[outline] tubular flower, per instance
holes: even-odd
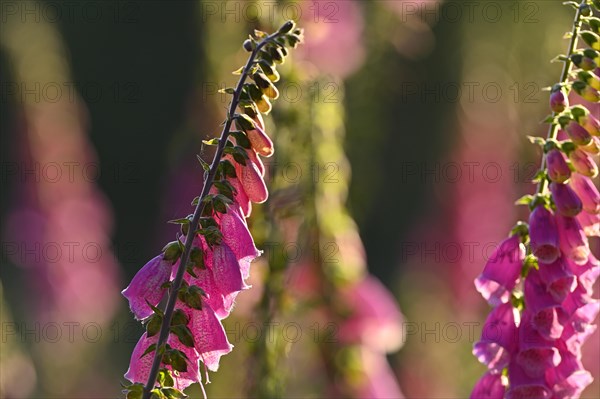
[[[508,302],[510,299],[511,292],[519,280],[522,266],[525,256],[525,247],[521,242],[519,235],[514,235],[500,244],[488,261],[481,275],[476,278],[475,285],[480,294],[487,300],[490,305],[495,306]]]
[[[554,216],[545,206],[537,206],[530,215],[529,221],[530,237],[531,241],[530,245],[533,253],[541,262],[548,263],[554,262],[560,256],[558,230]]]
[[[163,259],[163,254],[157,256],[144,265],[133,278],[129,286],[121,292],[128,299],[131,310],[139,321],[150,316],[153,312],[148,303],[154,306],[158,305],[166,290],[163,285],[168,282],[171,274],[172,262]]]
[[[598,102],[596,78],[590,79],[590,73],[581,69],[596,62],[587,56],[589,48],[577,53],[576,38],[591,33],[582,29],[587,20],[581,17],[593,6],[599,12],[600,3],[582,1],[576,15],[571,38],[570,55],[561,81],[554,85],[550,101],[552,113],[547,139],[536,138],[532,140],[543,146],[545,158],[540,171],[536,193],[522,198],[516,203],[530,205],[529,226],[520,221],[514,228],[512,240],[519,234],[520,238],[512,243],[512,249],[519,242],[525,243],[527,253],[517,264],[488,262],[482,273],[475,281],[475,287],[493,308],[486,321],[486,326],[504,323],[505,328],[493,338],[482,338],[475,346],[473,354],[490,369],[474,387],[471,398],[542,399],[578,399],[593,379],[581,362],[583,345],[596,330],[594,322],[600,312],[600,300],[593,298],[595,285],[600,275],[600,264],[590,249],[588,236],[600,236],[600,194],[593,178],[598,175],[598,167],[591,155],[598,152],[597,139],[600,134],[600,121],[581,105],[571,106],[559,90],[576,93],[585,100]],[[569,140],[556,141],[561,127],[569,135]],[[568,154],[570,165],[566,161],[564,154]],[[505,241],[498,250],[509,244]]]
[[[261,109],[249,96],[249,91],[259,87],[244,81],[263,76],[259,71],[250,75],[250,71],[259,60],[270,72],[274,71],[273,59],[262,59],[271,52],[283,53],[280,47],[285,43],[292,45],[301,41],[302,32],[289,20],[276,32],[271,35],[259,33],[243,45],[251,54],[236,88],[231,91],[234,97],[220,138],[204,142],[218,147],[212,165],[200,160],[206,172],[202,194],[194,200],[195,214],[171,222],[181,225],[181,233],[177,240],[167,245],[161,254],[150,261],[142,268],[123,292],[136,318],[144,320],[146,331],[134,349],[126,377],[132,384],[126,386],[124,393],[129,397],[161,397],[176,398],[186,397],[181,391],[196,382],[201,383],[200,362],[207,371],[205,382],[209,382],[208,371],[217,371],[222,356],[228,354],[233,348],[226,335],[221,321],[231,313],[238,293],[250,287],[244,282],[249,276],[250,264],[262,253],[256,248],[245,219],[252,212],[251,202],[264,202],[269,195],[263,177],[267,171],[259,156],[273,155],[273,143],[264,131],[264,123],[256,108]],[[157,307],[167,289],[170,293],[164,311]],[[271,84],[259,86],[273,94],[277,91]]]

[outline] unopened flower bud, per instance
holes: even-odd
[[[569,106],[568,99],[564,90],[560,85],[556,85],[552,90],[550,97],[550,107],[553,112],[559,113],[565,110],[565,108]]]
[[[590,114],[585,114],[578,119],[579,123],[593,136],[600,136],[600,122],[597,118]]]
[[[573,120],[570,120],[564,128],[574,144],[579,145],[588,145],[591,141],[591,137],[588,131],[579,124]]]
[[[583,210],[591,214],[600,214],[600,193],[594,182],[589,177],[583,176],[577,173],[574,173],[569,183],[572,188],[582,201]]]
[[[177,241],[173,241],[169,243],[163,248],[163,259],[170,261],[174,263],[178,260],[182,252],[180,243]]]
[[[580,33],[580,35],[584,42],[589,45],[592,49],[599,50],[600,50],[600,37],[596,33],[589,31],[584,31]]]
[[[600,137],[596,136],[592,136],[592,141],[588,145],[579,147],[582,149],[582,150],[590,154],[596,155],[600,153]]]
[[[578,148],[573,151],[569,153],[569,158],[575,170],[582,175],[587,176],[592,178],[598,175],[598,168],[591,156],[585,152]]]
[[[586,83],[596,90],[600,90],[600,79],[594,72],[588,71],[580,71],[577,76],[578,76],[579,80],[580,80]],[[598,70],[598,68],[597,67],[594,71]]]
[[[290,32],[295,26],[295,22],[292,20],[288,20],[280,27],[278,31],[280,34],[284,34]]]
[[[250,39],[246,39],[243,43],[243,48],[248,52],[252,52],[254,47],[252,42]]]
[[[573,217],[580,213],[582,209],[582,202],[575,192],[569,186],[565,184],[552,182],[550,185],[550,190],[558,213],[565,216],[569,216]]]
[[[581,96],[585,100],[594,103],[600,101],[600,94],[599,96],[598,91],[586,83],[582,81],[575,81],[572,86],[576,93]]]
[[[548,176],[551,181],[561,183],[565,182],[571,175],[571,171],[566,161],[564,154],[560,150],[556,149],[551,149],[546,155],[546,160]]]
[[[575,65],[576,67],[585,70],[583,71],[587,71],[594,70],[597,66],[597,65],[592,58],[588,57],[583,54],[579,53],[578,53],[571,55],[571,60]]]

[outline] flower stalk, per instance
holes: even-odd
[[[133,384],[124,386],[127,399],[170,399],[187,397],[182,391],[191,384],[203,381],[200,372],[200,361],[206,370],[217,371],[221,356],[232,350],[220,321],[230,314],[237,294],[248,287],[243,280],[248,279],[250,264],[260,253],[255,246],[244,219],[250,215],[252,202],[264,202],[268,196],[264,178],[264,167],[258,155],[269,156],[273,153],[272,142],[265,132],[260,112],[268,113],[270,105],[266,97],[275,98],[278,91],[270,81],[264,82],[263,69],[273,72],[276,63],[282,63],[288,52],[286,46],[295,47],[302,39],[302,31],[295,28],[294,21],[287,21],[278,31],[269,35],[259,30],[242,44],[250,54],[245,65],[233,74],[241,75],[235,88],[224,89],[232,98],[220,137],[203,143],[217,146],[211,166],[198,157],[206,173],[201,193],[191,204],[196,206],[193,214],[170,222],[181,225],[181,236],[164,247],[163,254],[156,257],[140,270],[123,294],[128,299],[134,315],[146,325],[146,331],[134,349],[129,369],[125,376]],[[166,289],[169,297],[163,311],[157,307]],[[146,357],[154,351],[153,358]],[[246,83],[251,78],[255,83]]]
[[[531,210],[528,224],[521,220],[498,248],[475,281],[476,288],[493,308],[483,328],[482,338],[474,346],[473,353],[489,370],[474,387],[471,398],[517,399],[526,397],[547,398],[578,398],[593,379],[582,363],[582,346],[596,328],[593,323],[600,310],[600,301],[593,298],[593,286],[600,274],[600,264],[590,250],[588,236],[600,236],[600,193],[591,179],[597,176],[598,168],[591,155],[596,153],[600,122],[584,105],[569,105],[569,93],[579,95],[581,104],[600,102],[594,78],[600,70],[597,66],[600,58],[592,32],[583,28],[584,23],[594,30],[593,7],[600,12],[600,2],[584,0],[579,3],[567,2],[576,9],[567,55],[560,58],[564,63],[559,82],[553,86],[550,96],[551,116],[545,120],[550,125],[546,139],[531,138],[545,150],[537,178],[536,194],[523,196],[516,204],[528,205]],[[579,37],[591,48],[578,49]],[[502,334],[491,334],[492,329],[499,329]]]

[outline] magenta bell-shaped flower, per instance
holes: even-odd
[[[531,315],[531,323],[544,339],[556,339],[561,336],[564,326],[559,319],[562,311],[560,302],[547,290],[547,286],[542,280],[538,270],[531,269],[525,281],[524,288],[524,296],[525,306],[527,310]]]
[[[581,200],[584,212],[585,211],[592,214],[596,214],[600,213],[600,192],[594,183],[590,178],[577,173],[574,173],[571,177],[569,184],[573,190]]]
[[[552,197],[555,204],[557,212],[561,214],[561,215],[573,217],[580,213],[583,207],[582,202],[580,199],[570,186],[565,184],[552,182],[549,187],[552,194]]]
[[[588,240],[583,229],[576,218],[557,215],[556,219],[559,235],[560,248],[563,253],[576,264],[581,265],[585,264],[587,262],[590,252]]]
[[[505,377],[504,377],[499,373],[493,373],[487,372],[480,379],[475,386],[470,396],[470,399],[503,399],[506,391]]]
[[[551,264],[547,264],[539,263],[539,274],[541,281],[545,284],[547,292],[559,303],[565,299],[569,293],[573,292],[577,284],[576,276],[571,271],[568,264],[567,265],[562,257]]]
[[[493,372],[499,372],[508,365],[517,348],[518,327],[520,320],[519,312],[513,307],[511,303],[507,303],[494,308],[487,318],[482,331],[482,337],[474,346],[473,353],[481,363],[485,364]]]
[[[492,306],[497,306],[503,303],[509,302],[511,293],[519,279],[526,252],[525,247],[521,242],[519,235],[514,235],[502,242],[494,252],[486,264],[483,271],[475,280],[475,285],[477,290],[488,302]]]
[[[591,136],[589,132],[585,128],[575,121],[571,120],[564,128],[568,135],[570,137],[574,144],[579,145],[587,145],[591,140]]]
[[[151,260],[138,271],[127,288],[122,291],[123,296],[127,298],[129,302],[130,308],[138,320],[144,319],[152,315],[153,311],[148,304],[147,301],[154,306],[158,305],[166,289],[163,285],[170,279],[173,262],[163,259],[164,254],[160,254]]]
[[[519,352],[516,357],[516,361],[528,377],[536,378],[544,376],[547,370],[559,364],[561,359],[558,349],[554,346],[554,342],[543,337],[536,329],[532,319],[532,315],[527,310],[523,312],[522,319],[519,329]]]
[[[551,150],[546,154],[546,158],[547,170],[548,176],[553,182],[562,183],[569,179],[571,175],[571,170],[568,165],[566,161],[565,155],[559,150],[555,148]]]
[[[530,244],[533,254],[538,258],[540,262],[547,263],[553,263],[560,255],[558,231],[554,216],[546,207],[539,205],[531,212],[529,220]]]
[[[588,153],[578,148],[569,153],[569,158],[573,166],[577,172],[585,176],[592,178],[598,176],[598,167],[591,156]]]
[[[143,356],[142,355],[150,345],[157,343],[158,338],[158,334],[151,337],[147,337],[147,333],[144,333],[136,345],[132,353],[129,368],[124,377],[134,383],[146,383],[152,365],[154,352],[151,352]],[[167,340],[167,344],[176,349],[184,353],[187,357],[186,361],[187,371],[174,373],[175,388],[181,390],[186,388],[193,383],[201,382],[201,376],[199,370],[199,363],[200,358],[199,354],[194,348],[188,347],[182,344],[175,335],[171,334]],[[168,365],[167,368],[172,370],[172,366]]]

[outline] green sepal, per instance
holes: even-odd
[[[202,159],[200,155],[196,155],[198,160],[200,163],[202,167],[206,172],[210,171],[210,165]]]
[[[220,140],[219,138],[213,138],[209,140],[202,140],[202,143],[206,145],[213,146],[215,146],[219,144]]]
[[[164,314],[162,310],[153,305],[147,300],[145,300],[145,301],[149,307],[153,310],[154,313],[159,315],[162,317],[164,317]]]
[[[533,200],[535,196],[527,194],[529,195],[527,195],[522,196],[522,197],[515,201],[515,205],[525,205],[529,206]]]
[[[247,135],[242,131],[233,131],[229,133],[231,134],[230,135],[234,137],[238,145],[246,149],[250,149],[251,147],[251,143]]]
[[[156,350],[156,348],[157,344],[155,342],[148,347],[140,357],[140,359],[147,355],[148,354]]]
[[[149,320],[146,325],[146,330],[148,338],[149,337],[151,337],[157,334],[160,330],[162,324],[163,318],[161,315],[157,314],[153,314],[149,319]]]
[[[160,368],[157,377],[157,381],[161,387],[172,387],[176,384],[171,373],[171,371],[165,368]]]
[[[176,335],[180,342],[184,345],[188,347],[194,347],[194,341],[193,336],[189,328],[185,325],[176,325],[170,327],[170,332]],[[181,371],[187,371],[185,370],[181,370],[175,367],[174,363],[171,363],[176,370]],[[174,360],[171,356],[172,362]]]
[[[171,387],[168,387],[160,389],[167,399],[184,399],[189,397],[181,391],[175,388]]]
[[[203,251],[199,248],[198,247],[194,247],[191,251],[190,256],[190,260],[193,266],[193,267],[198,268],[204,270],[205,268]]]
[[[180,325],[187,325],[189,321],[188,317],[183,310],[179,309],[176,309],[173,313],[173,315],[171,321],[171,326]]]

